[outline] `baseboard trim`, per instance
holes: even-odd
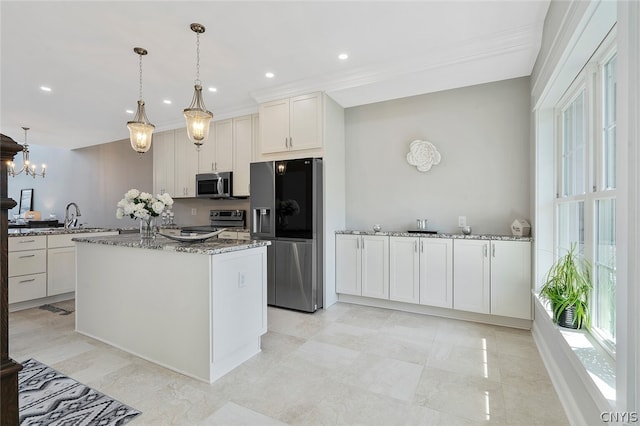
[[[402,311],[467,321],[530,330],[533,322],[529,320],[469,312],[452,309],[435,307],[373,298],[343,294],[338,294],[338,301],[348,303],[382,308]]]

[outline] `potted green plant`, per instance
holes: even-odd
[[[592,288],[590,273],[590,266],[587,260],[576,254],[576,244],[573,242],[568,252],[554,263],[548,272],[546,280],[539,293],[542,298],[549,301],[553,312],[553,321],[562,327],[578,329],[584,327],[589,330],[590,324],[590,313],[588,303]]]

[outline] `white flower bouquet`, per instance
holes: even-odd
[[[118,202],[117,207],[116,216],[119,220],[127,216],[136,219],[140,219],[148,222],[151,218],[159,216],[165,208],[170,208],[173,204],[173,200],[168,193],[159,194],[154,198],[151,193],[141,192],[136,189],[130,189],[125,195],[123,199]]]

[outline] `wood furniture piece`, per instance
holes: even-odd
[[[23,366],[9,357],[8,322],[8,211],[17,205],[16,201],[8,197],[8,183],[7,162],[12,161],[16,153],[22,151],[22,145],[17,144],[13,139],[0,133],[0,249],[0,351],[0,411],[1,415],[0,424],[4,426],[14,426],[18,424],[19,415],[18,398],[18,373]]]

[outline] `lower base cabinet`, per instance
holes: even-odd
[[[529,320],[532,320],[531,271],[531,242],[527,241],[438,238],[347,234],[336,234],[336,293],[385,299],[393,301]]]
[[[453,308],[452,282],[452,239],[408,237],[392,237],[390,239],[390,300],[396,301],[449,308]]]
[[[344,234],[336,236],[336,292],[341,293],[384,299],[389,299],[389,237],[385,236]]]
[[[531,284],[531,245],[529,241],[471,240],[466,239],[454,241],[454,309],[530,320],[532,307]]]
[[[9,253],[8,257],[9,271],[9,280],[8,303],[11,304],[74,292],[76,288],[76,255],[75,242],[71,240],[77,237],[117,235],[119,232],[102,232],[98,233],[79,233],[13,237],[9,238]]]
[[[519,241],[491,241],[491,314],[530,320],[532,315],[531,270],[531,242]]]
[[[75,246],[70,247],[54,248],[48,250],[47,269],[47,296],[51,296],[75,291],[76,279],[76,263],[75,254],[76,256]]]

